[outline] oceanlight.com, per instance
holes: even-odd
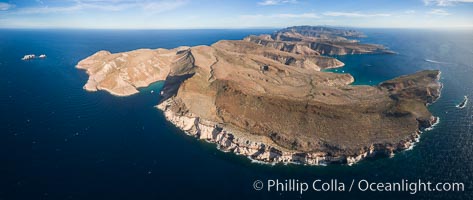
[[[259,180],[255,180],[252,185],[254,190],[272,192],[299,192],[300,194],[311,191],[318,192],[349,192],[353,191],[370,192],[407,192],[414,195],[419,192],[463,192],[465,187],[464,183],[452,182],[441,182],[433,183],[430,181],[426,181],[419,179],[414,181],[410,181],[406,179],[402,179],[396,182],[371,182],[365,179],[357,180],[354,179],[348,183],[343,182],[336,179],[325,180],[317,179],[310,182],[301,181],[297,179],[286,179],[282,180],[276,179],[269,179],[265,181]]]

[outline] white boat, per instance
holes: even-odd
[[[461,109],[466,107],[466,106],[468,102],[468,97],[466,96],[464,96],[464,100],[459,104],[456,106],[456,107]]]
[[[46,58],[46,55],[44,54],[42,54],[38,57],[42,59]]]
[[[29,55],[25,55],[22,59],[23,60],[27,60],[34,59],[36,56],[33,54],[27,54]]]

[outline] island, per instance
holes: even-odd
[[[118,96],[127,96],[137,93],[139,88],[158,81],[164,81],[161,100],[156,107],[162,111],[167,120],[188,134],[216,144],[220,150],[231,152],[267,163],[295,163],[313,165],[332,163],[353,164],[367,157],[378,155],[390,155],[409,148],[418,137],[422,130],[431,126],[438,120],[429,111],[427,106],[439,98],[442,85],[439,81],[440,70],[426,70],[385,81],[376,86],[352,85],[354,78],[350,74],[325,72],[324,69],[343,67],[343,63],[330,55],[363,54],[390,54],[395,53],[381,45],[360,43],[357,39],[365,36],[357,31],[322,26],[297,26],[283,29],[267,35],[252,35],[240,40],[221,40],[209,46],[181,47],[173,49],[141,49],[122,53],[98,52],[78,63],[77,68],[86,70],[89,79],[83,88],[89,91],[103,90]]]

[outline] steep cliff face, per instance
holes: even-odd
[[[167,119],[190,135],[216,143],[220,149],[248,156],[253,159],[269,162],[292,162],[312,164],[331,162],[353,163],[365,157],[380,153],[389,154],[409,147],[419,133],[419,129],[430,126],[435,120],[426,106],[436,100],[440,95],[439,70],[424,71],[383,82],[377,86],[356,86],[350,85],[354,80],[352,75],[322,72],[322,69],[339,67],[344,64],[333,58],[321,56],[315,47],[299,41],[314,40],[313,36],[324,38],[328,31],[324,29],[322,33],[291,33],[293,38],[303,36],[290,50],[285,41],[278,41],[270,36],[249,37],[240,41],[220,41],[210,46],[183,47],[170,50],[139,50],[125,53],[113,54],[102,51],[80,62],[77,67],[85,69],[90,76],[85,88],[92,91],[99,89],[103,89],[119,95],[129,95],[136,92],[136,88],[158,80],[165,80],[161,101],[157,107],[163,111]],[[330,39],[350,35],[357,35],[356,33],[339,31]],[[346,41],[359,47],[364,45]],[[371,46],[362,49],[375,48]],[[349,49],[343,46],[344,51]]]

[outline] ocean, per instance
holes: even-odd
[[[0,107],[1,116],[0,147],[0,200],[21,199],[218,199],[449,199],[473,199],[473,106],[470,102],[464,109],[455,108],[466,95],[473,99],[473,30],[361,29],[368,37],[361,42],[383,44],[398,53],[391,55],[358,55],[336,56],[347,65],[342,68],[330,70],[339,73],[351,73],[355,78],[355,84],[375,85],[384,80],[425,69],[441,69],[443,88],[441,98],[429,107],[432,113],[440,118],[440,123],[431,130],[425,131],[413,149],[398,153],[393,158],[379,158],[366,160],[352,166],[342,165],[317,166],[289,165],[270,165],[255,163],[245,157],[219,151],[215,145],[188,136],[165,120],[161,112],[153,107],[159,102],[159,91],[163,85],[161,81],[141,90],[139,94],[127,97],[116,97],[102,91],[90,93],[82,88],[88,78],[85,72],[75,68],[76,63],[99,50],[115,52],[127,51],[142,48],[171,48],[179,46],[209,45],[221,39],[241,39],[250,34],[272,33],[271,29],[207,30],[25,30],[1,29],[0,34]],[[414,183],[418,179],[434,182],[463,182],[466,190],[462,192],[373,192],[352,191],[348,192],[333,191],[324,192],[308,191],[302,194],[298,192],[257,190],[253,188],[254,181],[261,180],[264,184],[268,179],[308,181],[319,179],[329,183],[332,179],[348,184],[353,180],[367,180],[371,182],[398,182],[404,179]],[[48,58],[24,61],[20,59],[26,54],[46,54]]]

